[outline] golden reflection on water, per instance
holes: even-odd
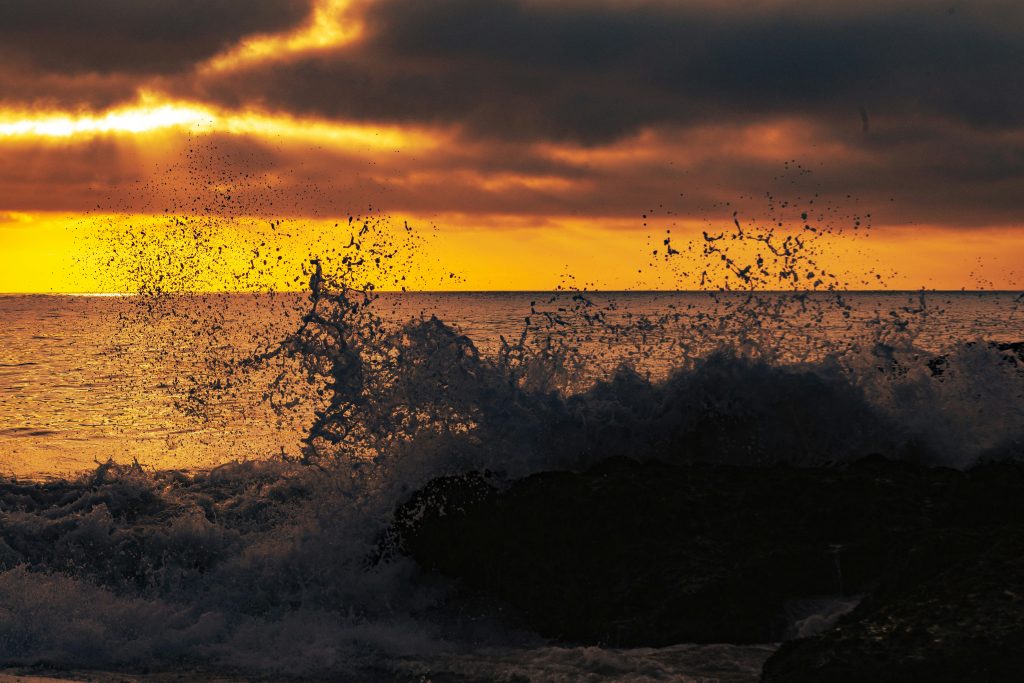
[[[19,475],[79,472],[109,458],[160,468],[206,468],[228,461],[297,453],[309,412],[276,413],[261,398],[272,376],[249,376],[198,415],[184,413],[174,405],[190,387],[203,382],[207,358],[241,358],[262,344],[281,339],[298,324],[305,295],[210,294],[156,297],[0,296],[0,472]],[[698,355],[717,343],[706,329],[693,335],[694,320],[711,306],[707,294],[696,293],[590,294],[596,306],[621,326],[615,335],[586,327],[563,313],[569,327],[567,341],[591,349],[594,363],[609,368],[624,359],[656,377],[684,355]],[[419,314],[434,315],[457,325],[486,354],[496,351],[501,337],[516,338],[532,305],[558,313],[569,301],[568,294],[548,305],[551,293],[383,294],[375,307],[381,316],[397,324]],[[922,330],[916,342],[926,348],[942,348],[954,340],[986,338],[1013,342],[1024,338],[1024,317],[1012,294],[933,293],[928,298],[931,314],[914,321]],[[839,308],[825,307],[825,316],[787,321],[808,338],[839,339],[869,332],[871,317],[915,307],[914,294],[848,294],[853,306],[852,322]],[[720,315],[738,300],[726,298],[716,311]]]

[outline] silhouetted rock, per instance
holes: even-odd
[[[464,595],[488,595],[506,602],[539,634],[564,641],[626,646],[698,642],[750,643],[776,641],[787,635],[786,608],[793,599],[810,596],[870,593],[861,615],[885,595],[907,596],[925,579],[907,568],[917,560],[911,549],[939,548],[922,564],[937,570],[977,554],[977,546],[941,542],[942,538],[984,538],[993,527],[1024,516],[1024,479],[1017,465],[994,465],[967,473],[871,458],[840,468],[674,466],[615,458],[583,473],[551,472],[530,476],[499,492],[480,474],[434,480],[399,510],[388,544],[413,556],[424,568],[458,579]]]
[[[786,643],[766,664],[763,681],[774,683],[889,681],[1017,681],[1024,670],[1024,523],[1021,514],[1021,494],[1024,489],[1024,472],[1020,467],[987,465],[968,473],[969,486],[964,486],[939,524],[923,532],[909,547],[898,567],[852,612],[830,630],[815,637]]]

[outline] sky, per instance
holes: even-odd
[[[295,265],[354,216],[413,226],[424,236],[419,277],[409,285],[427,289],[547,289],[566,284],[596,288],[692,288],[699,258],[684,250],[674,263],[664,262],[664,237],[678,247],[725,226],[800,228],[806,220],[830,235],[830,266],[844,287],[1020,288],[1024,256],[1024,4],[1016,0],[865,0],[842,2],[801,0],[220,0],[8,0],[0,4],[0,291],[95,291],[119,287],[98,264],[115,248],[100,242],[113,231],[157,231],[172,217],[205,217],[195,223],[237,249],[280,239],[291,256],[271,277],[283,285],[294,282]],[[280,219],[291,228],[287,240],[265,226]]]

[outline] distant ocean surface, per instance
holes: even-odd
[[[252,394],[236,406],[224,405],[216,420],[193,418],[175,409],[173,385],[203,363],[205,354],[250,354],[256,339],[270,339],[298,325],[304,295],[290,295],[196,295],[177,297],[176,307],[194,312],[192,317],[165,316],[136,297],[39,295],[0,295],[0,471],[8,475],[56,475],[84,471],[109,458],[160,468],[204,468],[235,460],[267,457],[285,449],[293,453],[301,434],[294,424],[279,424],[269,411],[259,411],[260,397]],[[696,323],[712,330],[716,316],[731,315],[741,295],[711,296],[705,293],[589,293],[588,306],[619,326],[617,335],[589,334],[570,313],[575,304],[571,293],[384,293],[375,306],[381,316],[396,324],[416,316],[435,316],[467,335],[483,354],[493,353],[504,339],[518,338],[529,315],[554,329],[570,329],[573,344],[593,347],[594,355],[611,364],[626,360],[647,373],[666,372],[680,353],[699,353],[692,330]],[[960,343],[977,340],[1012,342],[1024,340],[1024,311],[1017,293],[983,292],[927,293],[923,310],[919,292],[844,293],[845,309],[828,305],[804,313],[790,305],[782,315],[773,315],[765,303],[764,327],[788,325],[823,340],[870,337],[881,324],[900,328],[902,315],[914,329],[914,345],[936,353]],[[808,295],[811,303],[827,295]]]
[[[1019,459],[1024,447],[1024,344],[1024,305],[1018,293],[537,293],[383,294],[366,309],[360,293],[347,297],[303,295],[0,296],[0,472],[22,478],[48,478],[46,485],[2,480],[4,536],[0,544],[0,656],[3,663],[116,670],[151,662],[185,678],[205,679],[194,666],[304,680],[473,681],[756,681],[775,643],[625,648],[548,642],[508,620],[500,606],[461,602],[454,587],[422,572],[409,556],[381,554],[400,506],[439,477],[482,471],[499,485],[544,471],[588,468],[611,457],[755,466],[845,463],[872,454],[964,469],[983,459]],[[791,632],[809,635],[829,626],[857,598],[814,595],[808,610],[781,615]],[[443,490],[423,504],[444,514]],[[96,467],[109,459],[140,468]],[[93,472],[71,482],[56,477]]]

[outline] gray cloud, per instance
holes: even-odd
[[[904,127],[879,136],[863,136],[856,126],[831,140],[811,137],[793,152],[801,166],[758,153],[754,145],[721,153],[722,140],[744,136],[744,130],[725,126],[712,133],[682,129],[665,130],[645,142],[646,150],[662,149],[660,158],[645,154],[602,161],[585,154],[573,159],[549,154],[543,147],[496,142],[449,146],[423,156],[395,152],[370,154],[313,145],[280,145],[261,139],[213,133],[185,145],[159,164],[145,158],[111,138],[40,146],[29,141],[7,147],[0,175],[0,206],[13,211],[78,210],[196,213],[211,205],[209,184],[230,184],[234,210],[270,216],[336,216],[374,204],[393,212],[434,215],[450,213],[529,216],[540,225],[549,216],[595,216],[631,219],[642,230],[641,213],[656,215],[658,228],[674,220],[702,218],[729,221],[733,209],[750,218],[763,218],[766,192],[791,200],[815,198],[820,205],[854,207],[873,215],[875,224],[930,224],[964,228],[1014,225],[1020,221],[1020,189],[1024,187],[1024,150],[1020,133],[989,131],[955,145],[956,131]],[[559,178],[553,185],[518,180]]]
[[[158,0],[6,0],[0,4],[0,54],[7,68],[14,66],[26,71],[72,74],[92,73],[151,74],[170,74],[186,69],[197,61],[207,58],[249,34],[284,30],[301,22],[310,12],[311,0]]]
[[[216,78],[197,85],[202,96],[237,105],[254,102],[277,109],[345,119],[459,125],[474,135],[491,138],[565,140],[599,145],[647,126],[794,114],[822,118],[856,117],[861,106],[870,114],[919,115],[961,122],[974,127],[1014,127],[1024,122],[1024,5],[982,0],[950,14],[947,4],[915,2],[886,9],[868,2],[859,13],[848,8],[831,13],[807,3],[753,3],[746,12],[717,9],[709,3],[625,2],[547,3],[524,0],[426,0],[417,3],[383,0],[366,6],[368,36],[361,42],[335,51]]]
[[[966,226],[1019,224],[1024,177],[1024,3],[1007,0],[824,3],[807,0],[663,1],[647,0],[378,0],[359,5],[367,30],[357,43],[211,75],[197,75],[192,66],[249,33],[294,25],[308,10],[308,2],[236,2],[195,0],[23,2],[0,3],[0,101],[88,103],[98,108],[133,95],[140,83],[225,106],[249,106],[349,121],[450,126],[462,133],[456,145],[416,161],[365,157],[325,151],[267,150],[266,165],[303,169],[290,210],[332,211],[326,198],[297,191],[321,179],[358,203],[377,198],[395,211],[638,216],[652,202],[669,201],[676,212],[698,216],[723,197],[760,194],[783,160],[745,148],[719,153],[729,135],[755,123],[801,123],[810,141],[789,153],[816,169],[814,179],[823,196],[842,198],[853,192],[885,220]],[[96,149],[51,150],[54,158],[28,147],[6,152],[11,162],[0,174],[0,205],[14,207],[81,206],[99,184],[114,193],[123,176],[95,179],[95,167],[113,164]],[[547,157],[536,143],[555,142],[604,148],[648,128],[664,141],[663,159],[610,166]],[[474,184],[472,178],[504,175],[561,178],[563,186]],[[22,169],[69,168],[75,173],[49,180],[67,192],[36,189]],[[721,135],[699,151],[703,129],[715,129]],[[56,20],[40,18],[48,7]]]

